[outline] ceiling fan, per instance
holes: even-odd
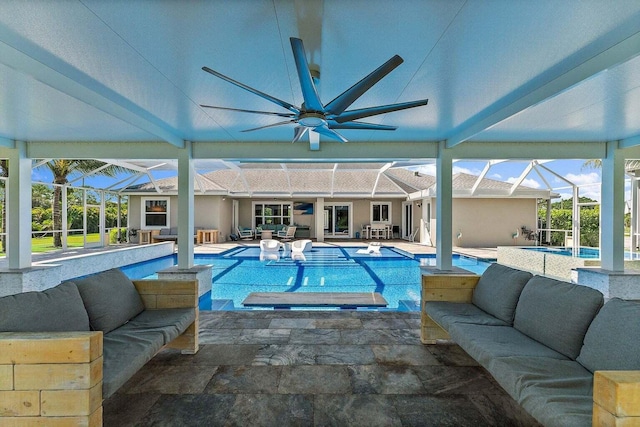
[[[280,122],[241,131],[246,132],[288,124],[296,124],[292,142],[298,142],[309,130],[344,143],[348,140],[336,131],[340,129],[384,130],[394,130],[398,127],[393,126],[355,121],[362,118],[427,105],[429,99],[351,110],[346,109],[374,85],[404,61],[399,55],[395,55],[382,65],[327,104],[323,104],[320,99],[307,61],[302,39],[291,37],[290,41],[304,100],[303,104],[299,107],[269,95],[235,80],[205,66],[203,70],[230,83],[265,99],[289,111],[285,113],[252,110],[206,105],[200,105],[207,108],[275,116],[288,119]],[[315,142],[311,132],[309,132],[312,150],[319,150],[319,139],[316,134]]]

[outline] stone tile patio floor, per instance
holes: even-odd
[[[283,311],[200,312],[200,351],[195,355],[182,355],[174,350],[163,350],[115,394],[104,402],[104,426],[112,426],[369,426],[538,426],[536,422],[509,397],[478,364],[456,345],[422,345],[419,339],[420,313],[344,311]]]

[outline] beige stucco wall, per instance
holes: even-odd
[[[534,244],[522,236],[514,240],[511,236],[524,225],[534,230],[537,222],[536,199],[454,199],[453,204],[453,220],[452,237],[454,246],[467,247],[525,245]],[[228,235],[233,232],[231,228],[232,220],[232,198],[217,196],[196,196],[194,201],[195,209],[194,226],[219,229],[221,240],[228,240]],[[371,199],[334,199],[324,198],[325,204],[352,202],[352,237],[361,230],[361,225],[370,223]],[[245,227],[252,227],[253,211],[252,201],[273,202],[287,202],[291,200],[267,198],[239,199],[239,224]],[[140,228],[141,196],[130,196],[129,219],[131,228]],[[310,226],[310,237],[316,238],[315,216],[319,213],[314,208],[314,215],[294,215],[293,223]],[[380,199],[392,202],[392,225],[402,226],[402,199]],[[178,219],[177,214],[178,205],[177,196],[170,196],[170,218],[171,226],[177,226]],[[428,203],[422,200],[420,209],[414,201],[414,229],[419,227],[423,211]],[[435,233],[436,221],[435,217],[436,201],[431,199],[431,242],[435,245],[436,237]],[[297,198],[296,201],[316,203],[316,198]],[[458,231],[462,232],[462,239],[457,239]]]
[[[199,227],[220,230],[219,240],[223,241],[228,240],[228,236],[231,231],[231,201],[227,198],[220,196],[200,196],[196,195],[194,198],[194,226]],[[153,196],[130,196],[129,211],[129,224],[131,228],[137,229],[141,228],[141,201],[143,197],[155,197]],[[169,197],[170,228],[178,226],[178,197],[158,195],[158,198]]]
[[[521,246],[534,244],[534,242],[526,240],[523,236],[513,239],[513,234],[523,226],[535,230],[537,222],[536,199],[453,199],[452,237],[454,246],[467,247],[491,247],[517,245]],[[436,235],[435,231],[436,221],[434,217],[431,222],[432,240],[435,244]],[[432,216],[435,216],[436,201],[432,201]],[[457,236],[460,231],[462,236],[459,240]]]

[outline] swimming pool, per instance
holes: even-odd
[[[435,265],[435,255],[413,256],[393,248],[381,248],[381,255],[357,254],[358,247],[328,247],[316,248],[304,253],[304,259],[292,259],[290,253],[281,252],[273,259],[260,259],[260,249],[256,247],[241,247],[216,255],[196,254],[195,264],[212,264],[213,285],[211,293],[203,295],[200,300],[200,310],[232,310],[245,309],[241,302],[252,292],[380,292],[389,304],[387,309],[404,311],[419,310],[421,265]],[[486,269],[489,263],[466,257],[455,255],[453,261],[455,265],[480,274]],[[132,270],[125,273],[142,277],[141,273]],[[152,263],[144,268],[154,268]]]
[[[586,259],[600,259],[600,253],[599,248],[587,247],[580,247],[574,251],[572,247],[523,247],[522,249],[552,254],[581,258]],[[624,258],[626,260],[633,260],[640,259],[640,253],[625,251]]]

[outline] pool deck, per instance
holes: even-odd
[[[286,426],[293,425],[316,426],[539,426],[486,372],[457,345],[422,345],[419,337],[420,313],[352,311],[270,311],[200,312],[200,351],[195,355],[182,355],[176,350],[163,350],[117,392],[104,402],[104,426]]]
[[[70,248],[64,251],[60,250],[44,253],[37,253],[32,255],[32,264],[45,264],[49,262],[70,257],[76,257],[88,254],[96,254],[123,248],[138,247],[141,245],[133,244],[118,244],[105,247],[89,248]],[[201,244],[194,247],[194,254],[218,254],[237,247],[248,246],[259,246],[259,240],[250,240],[248,241],[236,241],[214,244]],[[421,254],[436,254],[436,248],[406,241],[397,239],[395,240],[383,240],[379,242],[384,246],[389,246],[394,247],[414,255]],[[485,260],[493,260],[497,259],[497,248],[468,248],[454,247],[453,252],[457,254],[464,255]],[[366,247],[369,242],[361,240],[351,239],[347,240],[330,240],[323,242],[313,242],[314,247]],[[0,268],[4,268],[8,267],[8,263],[5,257],[0,257]]]

